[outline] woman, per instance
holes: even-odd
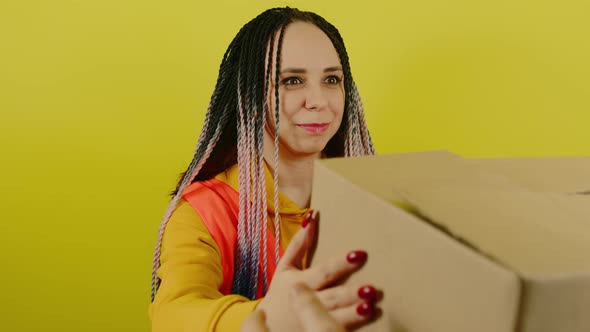
[[[327,264],[305,270],[305,252],[313,243],[315,224],[309,208],[314,160],[321,157],[356,156],[374,154],[374,148],[366,126],[361,101],[352,77],[344,43],[336,28],[316,14],[286,7],[267,10],[245,25],[230,44],[222,60],[217,81],[193,159],[177,186],[161,226],[154,259],[150,313],[153,331],[237,330],[255,308],[265,314],[267,327],[272,331],[298,330],[299,324],[289,313],[288,292],[298,284],[303,284],[314,290],[319,300],[340,325],[350,327],[365,323],[372,317],[376,291],[374,287],[360,285],[332,286],[362,267],[367,253],[354,251]]]

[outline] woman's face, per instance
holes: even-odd
[[[284,32],[281,54],[281,61],[279,77],[279,98],[280,104],[279,115],[280,119],[279,134],[279,140],[281,155],[285,153],[295,157],[319,155],[340,127],[344,110],[344,101],[343,72],[338,54],[328,36],[312,23],[296,22],[287,26]],[[265,150],[273,147],[275,124],[275,87],[274,82],[275,61],[273,58],[271,83],[269,89],[269,111],[265,133]],[[275,40],[275,53],[277,44]]]

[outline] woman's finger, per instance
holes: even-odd
[[[293,307],[293,311],[296,315],[305,332],[329,332],[345,332],[344,327],[337,322],[320,302],[318,298],[314,295],[314,291],[302,284],[297,284],[291,294],[291,302]]]
[[[309,287],[315,290],[319,290],[338,281],[348,277],[363,266],[367,259],[367,253],[363,251],[357,250],[349,253],[345,257],[336,258],[323,264],[315,266],[304,271],[303,272],[304,275],[303,279]]]
[[[241,328],[241,332],[269,332],[265,322],[265,313],[261,310],[254,310],[243,323]]]
[[[379,315],[380,311],[373,302],[363,301],[363,302],[330,311],[330,314],[337,323],[349,329],[356,328],[374,321]]]
[[[359,304],[363,301],[376,301],[378,297],[378,291],[373,286],[356,283],[351,285],[343,285],[327,288],[317,292],[317,297],[326,309],[331,310],[349,306],[355,304]]]

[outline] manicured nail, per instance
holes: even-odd
[[[375,301],[377,298],[377,293],[375,288],[371,286],[367,285],[369,286],[364,286],[360,288],[359,287],[358,294],[359,298],[364,299],[368,301]]]
[[[359,315],[362,316],[372,316],[374,313],[374,306],[372,303],[368,302],[364,302],[358,305],[356,310]]]
[[[306,215],[303,221],[302,222],[302,228],[306,228],[311,221],[312,221],[313,211],[314,210],[310,210]]]
[[[346,258],[349,263],[356,264],[361,264],[365,262],[367,258],[367,253],[364,251],[359,251],[353,251],[348,254]]]

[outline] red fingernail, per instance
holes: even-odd
[[[351,251],[347,256],[347,260],[349,263],[356,264],[360,264],[365,262],[367,258],[367,253],[364,251]]]
[[[312,220],[313,210],[310,210],[306,215],[303,221],[302,222],[302,228],[306,228],[311,221]]]
[[[358,294],[359,298],[364,299],[370,301],[375,301],[377,297],[377,293],[375,288],[371,286],[364,286],[360,288],[359,287]]]
[[[374,312],[374,306],[372,303],[368,302],[364,302],[359,305],[358,305],[356,310],[359,315],[364,316],[372,316]]]

